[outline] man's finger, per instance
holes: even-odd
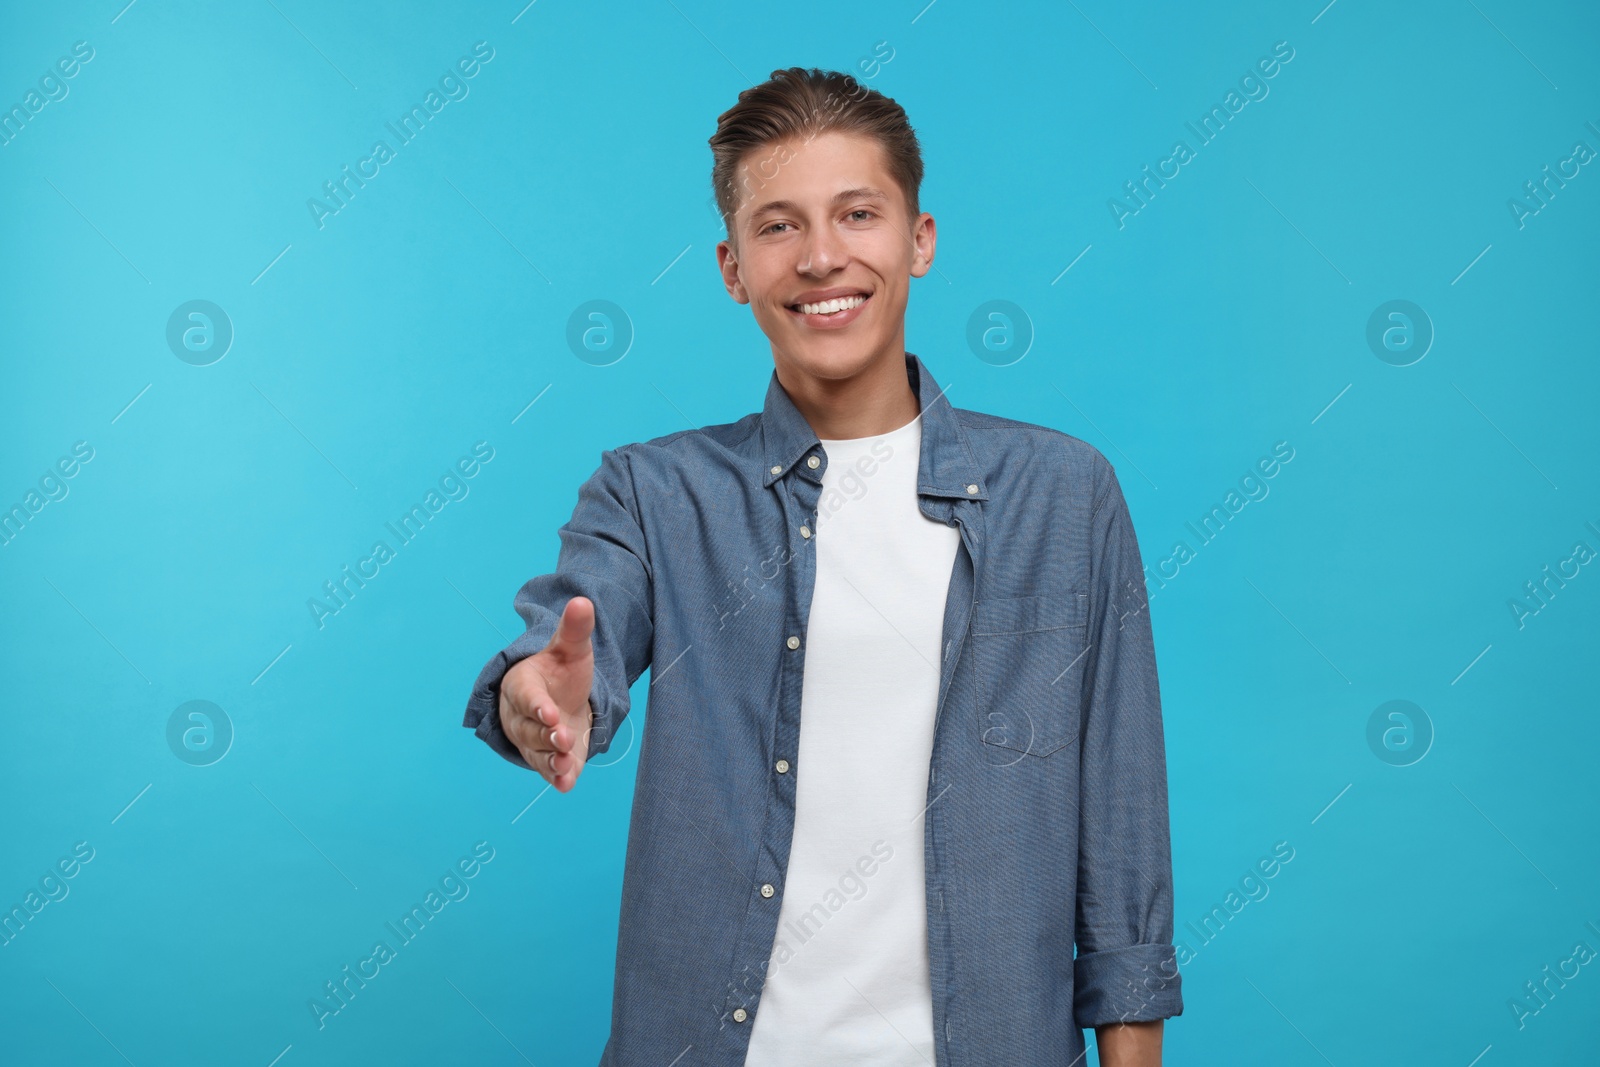
[[[521,750],[524,759],[532,768],[549,782],[555,785],[555,778],[563,772],[555,766],[555,758],[560,754],[553,750],[542,746],[537,747],[531,746]]]
[[[570,731],[564,728],[561,735],[553,746],[547,739],[540,741],[525,754],[525,759],[553,784],[573,784],[581,767]],[[557,783],[556,779],[563,777],[571,780],[565,783]]]
[[[576,769],[570,764],[571,756],[562,753],[541,749],[534,752],[537,762],[533,764],[546,781],[563,793],[575,785]],[[563,761],[558,767],[557,760]]]
[[[544,757],[553,763],[556,757],[565,756],[570,760],[575,760],[576,756],[575,738],[572,730],[558,721],[555,726],[546,726],[537,712],[532,717],[534,723],[525,732],[532,737],[528,745],[529,751]],[[564,762],[563,771],[570,769]]]
[[[546,650],[566,656],[575,656],[587,651],[595,620],[593,603],[587,597],[573,596],[563,609],[557,628]]]
[[[519,731],[527,734],[531,743],[540,749],[554,749],[559,752],[571,748],[571,730],[561,730],[560,718],[551,704],[546,703],[534,707],[525,715],[520,717],[523,728]]]
[[[573,738],[570,727],[564,728],[559,719],[552,725],[544,725],[542,734],[548,745],[558,753],[568,752],[572,747]]]

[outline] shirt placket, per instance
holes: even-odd
[[[737,939],[729,994],[723,1006],[722,1033],[732,1054],[730,1062],[743,1064],[765,972],[775,939],[795,821],[796,775],[804,772],[795,759],[799,741],[807,631],[815,580],[815,524],[826,457],[819,443],[812,447],[789,474],[770,486],[783,512],[789,560],[784,569],[781,629],[765,638],[777,644],[779,692],[770,750],[762,754],[769,786],[741,937]]]
[[[929,772],[928,801],[923,813],[926,911],[936,1064],[959,1064],[968,1059],[952,1046],[951,1018],[954,1010],[951,996],[955,983],[955,934],[946,897],[952,887],[948,876],[946,809],[939,806],[948,787],[941,781],[948,753],[957,749],[950,732],[962,728],[944,714],[945,702],[960,655],[971,614],[976,578],[983,564],[985,535],[981,505],[974,501],[923,497],[918,504],[926,517],[957,526],[961,537],[946,597],[933,750]]]

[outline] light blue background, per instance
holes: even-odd
[[[1600,964],[1588,964],[1520,1029],[1508,1002],[1582,941],[1599,951],[1595,674],[1600,568],[1586,565],[1520,630],[1507,602],[1581,540],[1600,551],[1594,323],[1600,168],[1591,163],[1520,229],[1506,202],[1580,140],[1600,150],[1599,18],[1589,4],[1497,0],[1121,5],[834,4],[760,7],[699,1],[342,4],[109,2],[8,6],[0,36],[0,103],[9,109],[80,39],[95,56],[0,154],[0,505],[10,508],[80,439],[95,456],[0,554],[5,718],[0,906],[11,907],[79,840],[96,855],[0,954],[4,1060],[16,1063],[594,1063],[605,1040],[635,744],[563,796],[494,755],[459,724],[476,671],[521,629],[510,601],[523,580],[554,567],[559,527],[603,449],[757,411],[773,364],[764,337],[716,279],[707,138],[739,90],[790,64],[850,69],[884,40],[894,57],[868,82],[905,104],[925,146],[923,205],[939,222],[937,269],[914,284],[907,337],[957,405],[1057,427],[1097,445],[1115,465],[1151,566],[1279,440],[1296,450],[1269,487],[1152,597],[1167,735],[1179,936],[1282,840],[1296,856],[1184,969],[1185,1012],[1165,1029],[1168,1064],[1504,1064],[1574,1062],[1600,1041]],[[305,205],[479,40],[495,54],[456,100],[320,230]],[[480,840],[496,850],[469,888],[320,1031],[307,1004]],[[480,440],[495,458],[321,630],[305,605]],[[1279,40],[1295,58],[1121,230],[1106,201],[1157,160]],[[1423,306],[1437,334],[1420,363],[1391,367],[1366,346],[1367,317],[1391,298]],[[625,359],[597,368],[567,348],[567,316],[592,298],[624,307],[637,335]],[[224,307],[236,336],[219,363],[192,367],[166,347],[168,315],[193,298]],[[1366,744],[1368,717],[1392,698],[1419,704],[1437,735],[1420,763],[1391,767]],[[996,368],[966,347],[968,315],[993,298],[1023,307],[1035,337],[1021,362]],[[221,762],[193,768],[167,747],[168,716],[196,698],[222,706],[236,734]]]

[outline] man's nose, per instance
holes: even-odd
[[[830,225],[810,230],[803,246],[799,270],[803,273],[822,275],[837,269],[848,259],[847,247],[837,232]]]

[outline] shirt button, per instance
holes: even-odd
[[[785,759],[780,759],[776,762],[775,767],[776,771],[780,774],[787,773],[790,767],[790,763]]]
[[[792,650],[798,648],[800,644],[800,639],[796,635],[792,635],[787,638],[786,644],[788,648]]]
[[[770,473],[775,475],[780,473],[782,468],[776,465],[770,468]]]
[[[742,1008],[736,1008],[732,1014],[734,1021],[742,1023],[747,1019],[747,1012]]]
[[[808,526],[802,525],[800,529],[801,536],[806,539],[811,538],[811,531]]]
[[[760,891],[762,896],[768,898],[773,897],[775,890],[772,884],[768,883],[761,886]]]
[[[975,484],[970,484],[965,487],[968,494],[976,494],[978,491],[978,486]]]
[[[807,466],[812,469],[816,469],[820,464],[820,459],[815,454],[807,458]]]

